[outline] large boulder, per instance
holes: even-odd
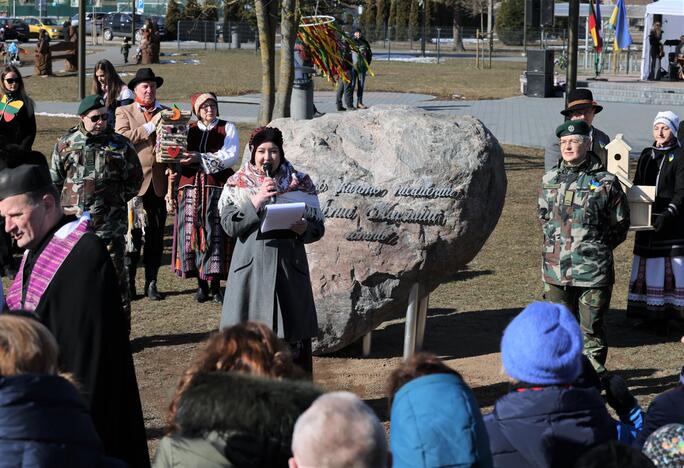
[[[444,116],[404,106],[377,106],[368,110],[333,114],[309,121],[278,119],[270,124],[283,130],[285,156],[299,170],[309,173],[318,187],[320,202],[326,214],[326,232],[323,240],[307,246],[312,283],[318,314],[320,337],[313,344],[316,353],[332,352],[346,346],[387,320],[405,314],[411,286],[418,281],[424,294],[433,291],[439,284],[450,281],[479,251],[496,225],[504,204],[507,183],[502,149],[494,136],[476,118]]]

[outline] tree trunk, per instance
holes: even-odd
[[[453,25],[453,50],[461,51],[465,50],[463,43],[462,34],[462,14],[461,7],[457,1],[454,7],[453,20],[452,27]]]
[[[282,0],[281,11],[281,37],[280,60],[280,66],[278,88],[273,116],[273,118],[290,117],[290,102],[294,77],[294,46],[298,28],[299,19],[297,13],[298,9],[297,0]]]
[[[262,91],[261,102],[259,116],[259,126],[267,125],[272,119],[272,114],[274,105],[275,91],[275,16],[273,13],[276,7],[274,1],[268,0],[255,0],[255,10],[258,30],[262,73]]]

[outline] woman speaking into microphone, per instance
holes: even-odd
[[[261,321],[268,325],[290,345],[295,362],[307,372],[312,373],[311,338],[318,334],[317,318],[304,244],[318,241],[324,234],[324,219],[313,182],[307,174],[299,172],[285,159],[282,132],[276,127],[264,127],[253,130],[249,143],[251,158],[243,164],[239,171],[227,180],[219,204],[223,229],[236,243],[230,266],[220,326],[224,327],[247,321]],[[277,238],[268,238],[259,231],[268,204],[305,202],[304,216],[292,224],[287,232]]]

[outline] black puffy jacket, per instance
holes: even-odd
[[[579,456],[594,446],[615,438],[615,427],[597,390],[593,388],[580,388],[568,386],[551,386],[511,392],[496,402],[494,412],[485,416],[485,423],[490,441],[490,447],[495,467],[509,468],[561,468],[572,467]]]

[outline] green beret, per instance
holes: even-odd
[[[563,136],[572,135],[580,135],[585,136],[589,135],[590,131],[589,125],[585,122],[581,120],[569,120],[559,126],[556,130],[556,136],[559,138]]]
[[[80,102],[78,110],[78,115],[82,116],[86,114],[91,110],[100,108],[105,107],[105,103],[101,95],[88,95]]]

